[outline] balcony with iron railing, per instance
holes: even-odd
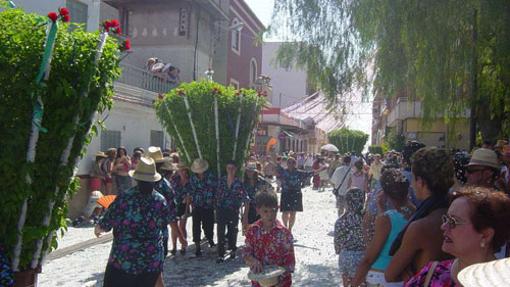
[[[178,83],[169,81],[155,74],[148,71],[132,65],[125,63],[121,63],[120,66],[122,70],[121,76],[117,80],[117,82],[152,92],[157,93],[166,93],[177,86]]]

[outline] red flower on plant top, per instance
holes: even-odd
[[[68,8],[64,7],[60,7],[62,8],[59,8],[59,12],[61,16],[64,16],[69,15],[69,11]]]
[[[48,15],[47,15],[49,19],[50,19],[54,22],[56,22],[58,18],[58,16],[56,12],[49,12]]]
[[[128,38],[124,41],[123,46],[123,50],[130,50],[131,48],[131,42],[129,38]]]
[[[120,26],[118,27],[117,27],[115,32],[118,34],[121,34],[122,32],[122,30]]]
[[[116,19],[114,19],[110,21],[110,24],[112,28],[115,28],[120,26],[120,24],[118,20]]]
[[[71,18],[69,14],[64,15],[62,17],[62,21],[65,22],[70,22]]]

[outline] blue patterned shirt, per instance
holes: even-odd
[[[170,178],[170,184],[173,189],[174,189],[175,195],[175,200],[176,204],[182,204],[186,196],[190,195],[191,193],[191,185],[190,181],[188,181],[185,186],[181,184],[181,180],[179,175],[175,175]]]
[[[292,172],[287,169],[283,169],[281,166],[277,166],[277,170],[278,176],[281,182],[282,193],[291,191],[292,192],[301,191],[301,188],[306,178],[310,176],[313,172],[309,172],[299,171],[295,168]]]
[[[136,186],[119,195],[106,211],[103,217],[100,219],[98,224],[103,230],[108,231],[112,229],[114,238],[108,262],[116,268],[120,269],[130,274],[138,274],[148,272],[161,272],[163,267],[164,257],[164,252],[162,239],[163,231],[172,218],[170,210],[164,197],[159,193],[154,191],[150,194],[144,194],[140,192]]]
[[[255,185],[248,184],[250,183],[245,181],[244,186],[250,201],[250,203],[255,203],[255,196],[257,192],[262,191],[268,191],[273,190],[273,187],[269,183],[257,177]]]
[[[220,180],[218,186],[218,190],[216,195],[217,201],[217,209],[229,209],[238,211],[243,203],[248,203],[249,199],[242,182],[236,177],[229,188],[227,181],[227,177],[223,176]]]
[[[204,177],[201,181],[196,174],[192,175],[190,180],[191,184],[191,189],[192,201],[193,207],[197,207],[210,209],[214,208],[214,203],[217,185],[217,181],[215,176],[210,172],[204,172]]]
[[[14,285],[14,280],[13,273],[11,267],[10,261],[9,261],[5,251],[0,245],[0,286],[4,286],[8,287]]]

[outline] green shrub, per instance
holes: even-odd
[[[368,139],[368,134],[358,130],[352,130],[345,128],[334,130],[328,133],[329,142],[333,144],[338,148],[340,153],[345,153],[354,151],[358,154],[362,152],[365,145]]]
[[[100,33],[88,33],[78,27],[71,30],[65,23],[58,31],[49,79],[42,85],[38,85],[35,81],[42,57],[46,31],[46,17],[25,13],[18,9],[11,9],[0,12],[0,177],[2,184],[0,203],[0,227],[1,241],[6,246],[11,257],[16,241],[17,231],[16,227],[23,201],[28,198],[28,209],[26,222],[23,231],[23,247],[21,255],[20,268],[27,270],[35,250],[35,242],[52,236],[53,232],[66,227],[67,198],[80,187],[77,180],[72,180],[74,168],[85,146],[89,143],[93,114],[111,107],[113,92],[113,80],[120,75],[118,45],[115,39],[109,37],[97,67],[93,64]],[[36,148],[35,162],[29,164],[26,159],[30,135],[34,95],[40,95],[44,104],[42,126],[49,131],[40,133]],[[66,165],[61,165],[61,156],[72,138],[72,148]],[[50,201],[55,201],[49,226],[42,225],[43,218],[48,214]],[[33,180],[33,184],[28,185],[25,179],[28,173]],[[54,236],[50,247],[57,247]],[[77,126],[74,121],[76,115],[80,118]],[[47,250],[50,246],[45,243],[43,250]],[[88,90],[88,96],[82,96]]]
[[[247,143],[257,122],[259,114],[266,100],[258,95],[256,91],[248,89],[243,89],[238,92],[233,87],[225,87],[217,83],[206,81],[183,83],[179,87],[169,92],[163,99],[156,102],[157,115],[169,134],[175,139],[183,160],[188,164],[199,157],[183,98],[187,96],[191,109],[192,119],[197,132],[198,142],[204,159],[208,160],[210,169],[216,174],[217,170],[216,140],[214,106],[214,97],[218,98],[218,110],[220,149],[220,167],[222,175],[226,174],[224,168],[227,161],[232,160],[238,112],[241,103],[241,116],[237,148],[235,160],[239,167],[247,155],[248,148]],[[174,124],[183,140],[183,145],[179,140]],[[190,155],[189,161],[185,153]]]

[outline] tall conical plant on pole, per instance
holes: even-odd
[[[94,114],[112,107],[113,81],[120,75],[119,62],[120,56],[118,40],[107,36],[121,30],[110,25],[98,33],[87,33],[80,27],[70,30],[67,24],[58,21],[68,22],[70,18],[69,11],[61,7],[58,12],[51,12],[45,17],[26,13],[18,9],[10,9],[0,12],[0,135],[0,178],[2,182],[0,202],[0,216],[2,220],[0,224],[0,243],[5,246],[15,271],[34,269],[42,265],[45,255],[56,246],[55,232],[66,227],[67,198],[79,188],[78,181],[73,178],[73,172],[79,158],[91,138],[91,131],[95,131]]]
[[[175,141],[184,161],[189,164],[196,158],[202,158],[208,160],[210,169],[216,174],[224,174],[224,168],[227,162],[233,159],[240,165],[245,158],[249,147],[247,145],[252,138],[254,129],[258,121],[260,112],[266,101],[263,95],[258,93],[254,90],[248,89],[236,90],[232,87],[226,87],[211,81],[202,81],[200,82],[184,83],[159,99],[156,103],[156,111],[159,119]],[[240,121],[237,120],[240,114]]]

